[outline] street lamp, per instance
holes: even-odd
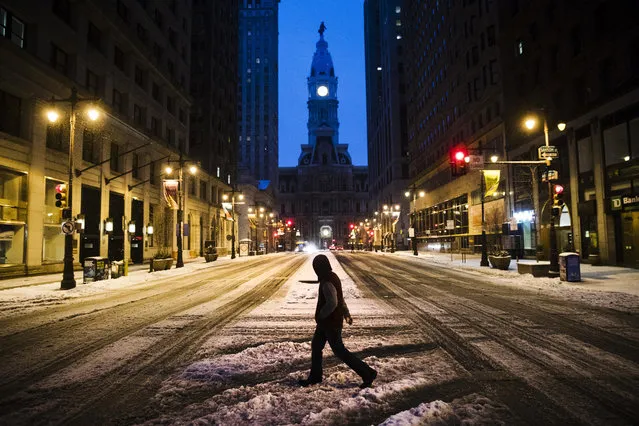
[[[176,268],[184,267],[183,254],[183,219],[185,206],[184,205],[184,193],[183,170],[184,167],[187,162],[183,157],[181,150],[177,161],[168,160],[168,163],[177,163],[179,168],[178,171],[178,188],[177,192],[178,200],[177,225],[177,255]],[[189,166],[189,172],[193,175],[197,173],[197,166],[193,164]],[[165,169],[165,173],[168,175],[174,171],[169,164]]]
[[[552,181],[547,178],[548,186],[548,200],[547,202],[550,219],[549,228],[549,238],[550,258],[549,277],[555,277],[559,275],[559,255],[557,247],[555,223],[554,217],[551,210],[552,208],[553,200]],[[545,146],[549,147],[549,133],[545,109],[541,109],[542,115]],[[538,120],[534,117],[530,116],[524,120],[524,126],[529,130],[536,128]],[[558,131],[563,131],[566,127],[566,123],[560,121],[557,125]],[[551,157],[546,157],[547,172],[550,170],[551,161]]]
[[[68,171],[68,180],[67,207],[63,209],[63,219],[68,220],[73,220],[73,212],[72,202],[73,194],[74,152],[75,126],[76,124],[76,108],[79,102],[98,102],[100,98],[80,98],[77,93],[77,89],[73,86],[70,97],[63,99],[51,99],[52,108],[46,114],[48,119],[51,123],[55,123],[58,119],[60,115],[53,107],[56,103],[70,103],[69,125],[70,123],[69,136]],[[73,233],[65,233],[64,257],[63,260],[63,277],[61,283],[61,289],[70,289],[75,288],[76,284],[74,277],[73,264]],[[100,116],[100,112],[94,108],[90,108],[87,112],[88,118],[92,121],[97,120]]]
[[[236,255],[235,248],[235,242],[236,238],[235,231],[235,219],[234,208],[235,204],[243,204],[244,194],[239,193],[234,189],[230,192],[231,208],[232,223],[231,236],[231,241],[232,245],[231,250],[231,259],[235,259]],[[229,195],[224,193],[222,197],[224,201],[229,201]],[[238,193],[238,198],[239,202],[236,202],[236,193]]]
[[[409,230],[409,235],[412,239],[413,253],[416,257],[418,255],[416,236],[416,229],[415,225],[416,221],[416,199],[418,194],[420,198],[424,197],[426,192],[422,191],[417,192],[415,186],[411,186],[411,190],[406,191],[404,195],[408,198],[412,194],[413,198],[412,203],[411,228]],[[410,234],[412,229],[412,235]]]

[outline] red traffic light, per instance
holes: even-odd
[[[454,153],[454,157],[456,161],[463,161],[466,156],[466,153],[463,151],[459,150]]]
[[[350,229],[354,229],[355,225],[354,227],[354,224],[350,223],[352,224],[349,225]]]
[[[63,209],[67,207],[67,196],[68,198],[67,190],[67,186],[68,185],[60,183],[62,184],[57,184],[55,188],[56,193],[55,196],[56,201],[55,203],[56,207],[60,208],[64,208]]]
[[[292,227],[293,222],[290,220],[289,219],[286,223],[288,224],[286,225],[290,227],[291,225]]]
[[[562,194],[564,190],[564,187],[561,185],[554,185],[554,190],[555,194]]]

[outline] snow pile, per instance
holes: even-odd
[[[418,406],[396,414],[384,421],[378,426],[410,426],[433,425],[464,424],[469,425],[481,424],[502,425],[507,423],[503,420],[512,417],[507,407],[478,394],[472,394],[448,403],[439,400],[422,404]]]

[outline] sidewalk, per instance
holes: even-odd
[[[104,280],[104,282],[115,281],[119,283],[124,283],[131,284],[135,282],[145,282],[157,278],[162,278],[169,274],[173,275],[175,274],[182,275],[201,268],[212,267],[231,260],[230,255],[221,257],[214,261],[206,264],[204,257],[200,257],[184,259],[184,267],[176,271],[175,262],[169,271],[157,271],[149,274],[150,265],[148,263],[142,264],[133,264],[128,267],[128,275],[108,280]],[[0,291],[21,287],[33,286],[51,284],[60,284],[62,277],[62,272],[57,273],[19,277],[0,280]],[[76,270],[74,274],[77,286],[83,285],[83,270]],[[249,259],[250,257],[243,256],[232,260],[235,262],[241,259]]]
[[[411,250],[392,253],[377,252],[378,255],[401,256],[408,257],[436,265],[440,267],[459,270],[463,269],[475,273],[480,273],[484,275],[498,277],[503,281],[509,281],[514,285],[523,285],[558,286],[596,291],[617,292],[639,296],[639,269],[611,266],[596,266],[582,263],[580,266],[581,282],[568,282],[562,281],[558,278],[536,278],[529,274],[519,274],[517,270],[517,260],[512,259],[509,270],[505,271],[480,266],[481,254],[466,254],[466,262],[462,263],[462,254],[453,253],[451,258],[451,253],[443,253],[432,251],[420,251],[416,257]],[[524,262],[536,262],[533,260],[525,259]]]

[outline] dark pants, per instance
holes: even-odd
[[[318,326],[315,331],[312,341],[312,364],[309,379],[316,381],[321,381],[323,376],[322,363],[322,352],[327,341],[335,355],[357,373],[361,377],[365,379],[372,374],[373,369],[346,349],[343,343],[341,333],[341,328],[337,329],[320,327]]]

